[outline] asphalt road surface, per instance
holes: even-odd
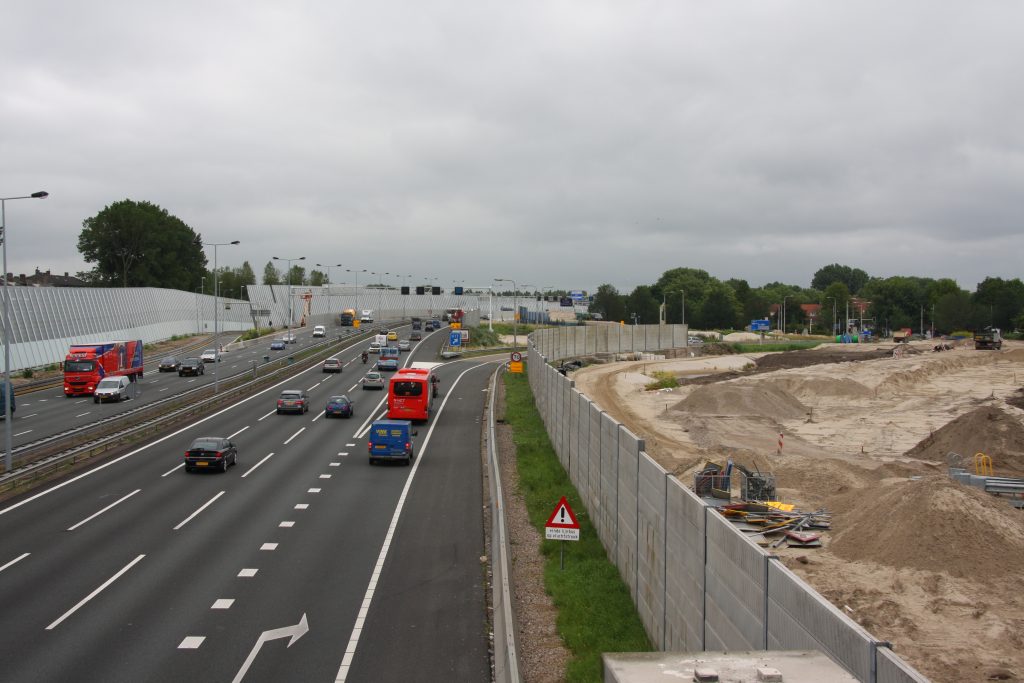
[[[486,380],[495,365],[460,361],[440,367],[441,394],[432,419],[418,428],[414,466],[369,466],[365,435],[369,422],[383,413],[384,393],[360,390],[357,381],[365,369],[357,359],[338,374],[322,374],[318,368],[298,374],[268,390],[94,468],[0,507],[0,628],[0,678],[11,681],[485,681],[491,678],[484,578],[480,425]],[[230,436],[239,447],[239,464],[225,472],[185,473],[182,454],[196,436]],[[282,388],[307,388],[313,406],[305,415],[276,415],[275,399]],[[327,396],[347,392],[356,403],[353,419],[323,419]],[[434,357],[440,334],[402,358],[403,363]]]

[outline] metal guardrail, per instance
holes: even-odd
[[[490,468],[490,478],[491,549],[494,667],[494,683],[520,683],[522,679],[520,671],[513,604],[511,594],[510,550],[504,514],[505,505],[497,455],[495,413],[496,381],[504,366],[500,365],[492,375],[488,410],[487,431],[488,461]]]
[[[0,490],[11,490],[81,461],[163,431],[198,414],[207,414],[221,405],[245,396],[254,394],[277,381],[283,373],[307,369],[321,362],[321,352],[347,343],[361,341],[360,334],[332,338],[305,348],[298,352],[254,367],[221,380],[221,390],[211,396],[196,400],[197,395],[214,392],[212,384],[193,388],[95,423],[46,438],[14,449],[14,455],[20,464],[13,470],[0,476]],[[246,377],[260,370],[269,371],[250,380]]]

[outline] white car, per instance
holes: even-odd
[[[326,327],[322,325],[316,325],[313,329],[312,337],[326,337]]]
[[[296,343],[297,340],[295,334],[291,332],[286,332],[281,338],[281,340],[291,344]]]
[[[128,397],[128,389],[130,385],[130,379],[126,376],[109,376],[101,379],[94,392],[94,403],[99,403],[109,401],[115,401],[119,402]]]
[[[378,341],[374,341],[369,343],[368,353],[379,354],[382,345]]]
[[[375,388],[383,390],[385,387],[385,381],[384,377],[380,372],[374,371],[370,371],[360,380],[363,390],[370,388]]]
[[[688,337],[687,344],[690,345],[701,345],[704,343],[703,339],[699,337],[695,337],[691,336],[692,337]]]
[[[403,339],[398,341],[398,347],[400,351],[405,352],[409,351],[411,347],[409,339]]]
[[[207,349],[202,353],[200,357],[203,362],[210,363],[216,362],[220,360],[218,353],[216,349]]]

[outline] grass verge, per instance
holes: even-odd
[[[573,656],[567,667],[566,681],[573,682],[602,682],[601,653],[648,651],[652,649],[629,593],[616,568],[608,559],[583,503],[557,458],[534,404],[533,396],[525,374],[505,374],[506,401],[505,420],[513,429],[521,491],[524,496],[531,522],[544,536],[544,525],[561,496],[565,495],[581,526],[580,542],[565,542],[565,570],[560,569],[560,541],[543,540],[541,550],[545,557],[545,587],[558,610],[557,626],[560,634]]]
[[[820,341],[810,341],[808,342],[783,342],[759,344],[755,342],[751,343],[722,343],[737,353],[772,352],[781,351],[787,351],[811,349],[824,343]]]

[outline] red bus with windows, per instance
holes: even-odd
[[[432,363],[415,363],[410,367],[401,369],[390,378],[387,401],[388,409],[387,418],[392,419],[404,419],[418,421],[425,421],[429,419],[434,401],[438,393],[437,385],[438,379],[431,367],[421,367],[437,365]]]

